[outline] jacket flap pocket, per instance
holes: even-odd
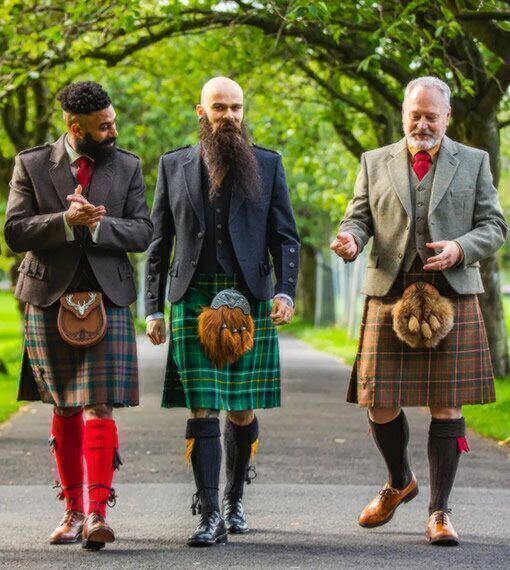
[[[133,269],[129,261],[124,261],[118,268],[119,276],[121,281],[131,278],[133,278]]]
[[[261,276],[264,276],[270,274],[273,267],[272,263],[270,262],[259,262],[259,271]]]

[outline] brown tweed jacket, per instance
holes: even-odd
[[[118,148],[109,161],[97,167],[91,181],[88,193],[88,200],[95,205],[103,204],[106,208],[106,217],[101,221],[97,243],[91,239],[66,241],[63,216],[69,205],[65,197],[73,192],[76,185],[71,172],[63,136],[53,144],[48,144],[21,152],[16,158],[6,212],[5,241],[14,252],[28,252],[19,267],[20,273],[15,292],[16,298],[40,307],[50,306],[63,294],[73,278],[84,252],[102,290],[114,304],[126,307],[137,299],[132,267],[126,252],[140,252],[148,248],[152,235],[152,228],[145,196],[145,187],[139,157]]]

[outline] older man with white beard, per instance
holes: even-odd
[[[444,135],[451,114],[449,86],[435,77],[420,77],[410,82],[405,91],[402,114],[405,137],[396,143],[364,154],[354,193],[331,249],[346,261],[355,260],[370,238],[374,238],[368,262],[364,291],[366,298],[357,358],[353,369],[347,400],[367,408],[372,434],[388,468],[388,482],[362,512],[358,521],[362,527],[373,528],[389,522],[398,506],[413,499],[418,493],[418,484],[409,464],[407,452],[409,432],[403,406],[427,406],[431,415],[428,448],[430,471],[430,500],[426,537],[432,545],[458,545],[460,540],[449,519],[448,498],[453,485],[460,454],[468,449],[461,406],[467,404],[486,404],[495,400],[490,352],[477,297],[483,290],[478,261],[497,251],[505,240],[508,230],[492,181],[488,153],[457,143]]]

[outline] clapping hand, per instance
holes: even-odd
[[[97,206],[92,205],[82,194],[82,186],[78,185],[73,194],[67,196],[67,201],[71,203],[65,215],[67,221],[70,226],[88,226],[92,231],[95,230],[97,223],[101,221],[106,214],[106,210],[103,205]]]

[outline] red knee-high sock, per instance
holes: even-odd
[[[84,479],[83,456],[83,412],[82,411],[72,416],[61,416],[54,412],[51,430],[52,437],[50,441],[53,447],[55,458],[62,488],[62,498],[66,498],[66,508],[83,512],[83,483]]]
[[[87,467],[87,472],[89,495],[89,503],[88,514],[96,511],[104,517],[106,516],[106,505],[111,492],[114,469],[115,451],[118,447],[118,438],[116,425],[114,419],[90,419],[85,422],[84,439],[84,450]]]

